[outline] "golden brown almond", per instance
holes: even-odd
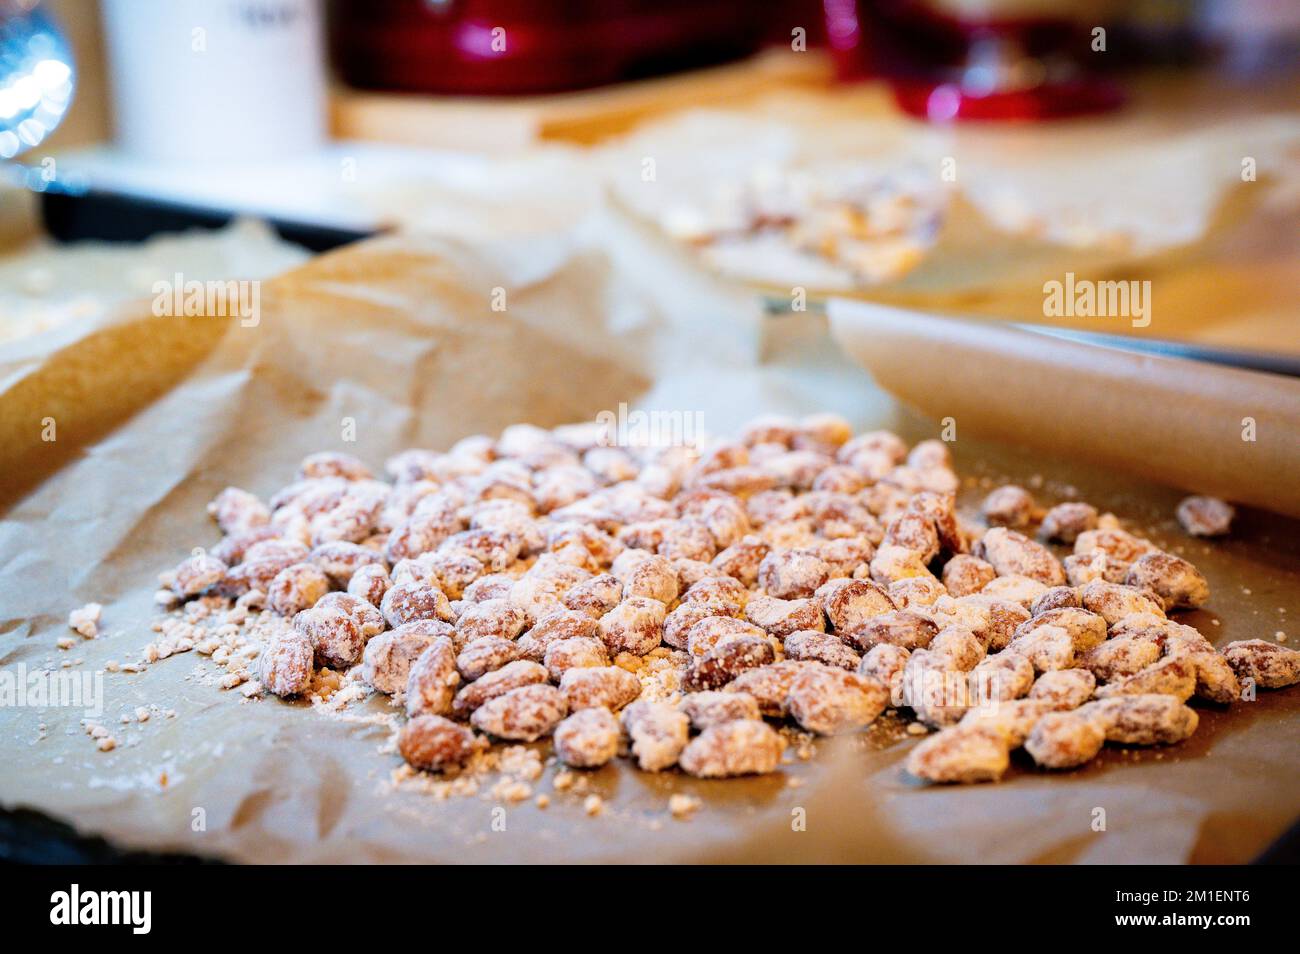
[[[563,674],[559,687],[571,712],[591,707],[601,707],[614,710],[619,709],[635,700],[641,692],[641,681],[633,674],[617,666],[571,668]]]
[[[525,686],[546,683],[548,679],[548,672],[540,664],[526,660],[516,660],[463,687],[454,698],[452,711],[459,717],[464,718],[490,700],[512,690]]]
[[[474,681],[484,675],[520,658],[522,654],[519,644],[511,640],[495,636],[484,636],[468,642],[455,658],[455,667],[466,681]]]
[[[999,576],[1014,575],[1024,576],[1050,587],[1064,584],[1066,580],[1064,569],[1050,550],[1020,533],[1003,527],[993,527],[981,537],[975,549],[975,555],[985,560],[994,567]]]
[[[1241,681],[1250,680],[1258,687],[1269,689],[1283,688],[1300,682],[1300,651],[1287,648],[1262,640],[1256,639],[1229,643],[1222,653]]]
[[[314,650],[310,638],[302,631],[286,626],[264,649],[258,662],[258,679],[266,690],[278,696],[287,698],[301,694],[310,687],[314,673]]]
[[[1051,712],[1038,720],[1025,742],[1025,748],[1038,765],[1046,768],[1059,769],[1075,768],[1093,759],[1100,751],[1105,741],[1105,733],[1097,723],[1076,712]]]
[[[999,780],[1009,767],[1009,748],[1003,736],[993,728],[980,725],[957,725],[943,730],[923,741],[910,752],[906,764],[908,772],[919,779],[936,783],[979,783]]]
[[[1008,484],[995,489],[987,495],[981,506],[981,511],[988,526],[999,526],[1017,530],[1023,530],[1031,526],[1035,521],[1039,512],[1033,497],[1028,491],[1018,485]]]
[[[1213,537],[1226,535],[1230,530],[1232,521],[1235,517],[1235,509],[1229,504],[1220,499],[1206,496],[1189,496],[1180,502],[1176,511],[1177,518],[1188,534],[1200,537]]]
[[[554,687],[547,684],[530,684],[518,687],[491,698],[473,710],[471,721],[476,728],[493,736],[514,741],[531,742],[551,733],[567,714],[564,695]]]
[[[791,634],[784,639],[784,650],[787,658],[798,660],[818,662],[852,672],[857,672],[862,658],[837,637],[829,634],[811,630],[803,630]]]
[[[1044,538],[1069,544],[1073,544],[1081,534],[1096,529],[1098,524],[1098,513],[1095,507],[1083,502],[1067,502],[1055,506],[1049,509],[1043,519],[1040,530]]]
[[[1055,710],[1063,711],[1077,708],[1085,703],[1092,697],[1096,687],[1096,679],[1090,670],[1079,668],[1046,671],[1034,683],[1027,697],[1032,699],[1045,701]]]
[[[625,708],[621,715],[621,721],[632,741],[631,751],[642,771],[660,771],[674,766],[688,742],[690,722],[687,715],[672,705],[665,702],[637,701]]]
[[[1125,584],[1157,595],[1163,602],[1164,609],[1194,609],[1203,605],[1209,600],[1209,586],[1204,576],[1190,562],[1166,553],[1151,553],[1141,557],[1130,566],[1125,577]]]
[[[776,656],[771,643],[765,635],[727,635],[701,655],[695,655],[683,679],[683,686],[689,691],[712,690],[720,689],[747,671],[772,663]]]
[[[856,730],[873,722],[888,704],[890,695],[887,685],[870,677],[832,667],[815,664],[807,668],[793,680],[784,707],[800,726],[809,731],[825,735],[831,735]]]
[[[442,637],[450,639],[453,631],[449,625],[436,620],[422,620],[404,625],[379,635],[366,643],[362,659],[362,679],[378,691],[390,695],[405,691],[411,666],[435,639]]]
[[[414,768],[431,771],[439,771],[466,763],[485,746],[472,731],[445,718],[435,715],[421,715],[409,721],[398,734],[398,749],[404,760]]]
[[[761,720],[741,719],[714,725],[706,729],[682,751],[679,761],[683,770],[692,775],[704,778],[731,777],[754,774],[767,774],[777,769],[784,747],[781,737]]]
[[[757,701],[751,695],[741,692],[701,691],[686,694],[679,704],[681,709],[688,717],[693,727],[701,731],[713,725],[738,719],[760,719],[761,715]]]
[[[1198,724],[1198,714],[1173,696],[1162,694],[1119,695],[1089,703],[1075,712],[1094,720],[1102,728],[1108,741],[1124,744],[1152,745],[1157,744],[1173,744],[1185,740],[1194,732]]]
[[[607,708],[586,708],[570,715],[558,724],[554,731],[554,742],[557,756],[567,765],[578,768],[594,768],[609,763],[617,753],[620,735],[618,720]]]
[[[433,715],[444,716],[450,714],[454,697],[461,680],[457,671],[455,651],[451,639],[443,635],[433,639],[410,667],[406,688],[406,709],[408,716]]]

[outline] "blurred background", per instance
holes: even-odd
[[[799,289],[987,317],[1043,320],[1043,281],[1071,274],[1160,280],[1167,315],[1160,336],[1253,350],[1300,350],[1293,333],[1300,5],[1288,0],[822,0],[0,0],[0,148],[5,174],[0,193],[0,342],[100,318],[120,302],[145,296],[158,274],[205,278],[266,278],[329,249],[395,228],[481,238],[549,227],[596,207],[628,216],[708,271],[762,294],[776,311]],[[1130,325],[1077,314],[1063,323],[1129,334]]]

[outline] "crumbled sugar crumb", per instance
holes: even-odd
[[[91,602],[69,613],[68,626],[86,639],[94,639],[99,633],[98,624],[100,620],[103,608],[101,604]]]
[[[585,813],[590,816],[595,816],[601,814],[604,809],[604,803],[602,798],[598,795],[590,793],[584,801],[583,806]]]
[[[702,804],[699,798],[681,793],[674,793],[669,800],[669,809],[673,817],[682,820],[689,818]]]
[[[491,798],[516,803],[526,800],[532,796],[532,787],[526,783],[516,780],[504,779],[493,786],[490,792]]]

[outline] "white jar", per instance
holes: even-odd
[[[213,161],[271,158],[309,153],[323,144],[326,124],[325,77],[320,0],[103,0],[103,10],[113,92],[116,140],[123,151],[141,159]]]

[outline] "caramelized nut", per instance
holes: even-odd
[[[432,771],[439,771],[468,762],[483,747],[472,731],[445,718],[435,715],[421,715],[409,721],[398,735],[398,749],[404,760],[414,768]]]
[[[705,778],[731,777],[752,774],[766,774],[776,770],[784,747],[781,737],[761,720],[741,719],[713,725],[706,729],[681,752],[680,765],[690,775]]]
[[[595,768],[608,763],[617,753],[620,734],[618,721],[607,708],[585,708],[568,716],[554,730],[554,740],[557,756],[567,765],[578,768]]]

